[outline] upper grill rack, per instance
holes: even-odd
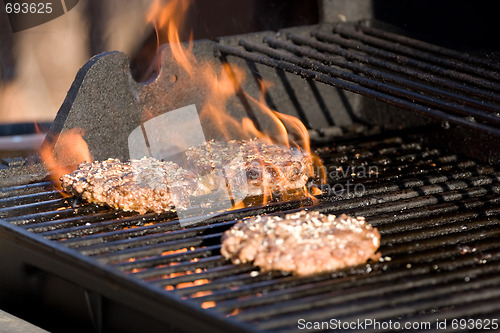
[[[382,234],[382,261],[339,272],[304,278],[283,275],[278,272],[263,274],[250,265],[231,265],[220,256],[220,235],[240,218],[257,214],[292,212],[312,202],[276,202],[264,207],[254,207],[225,213],[186,228],[180,227],[173,213],[137,215],[79,203],[72,198],[65,198],[47,182],[1,189],[0,194],[0,215],[3,221],[24,229],[34,237],[48,239],[55,248],[69,248],[93,260],[97,270],[101,264],[134,278],[141,284],[154,287],[158,295],[171,292],[204,308],[208,308],[238,321],[248,330],[298,330],[298,319],[310,321],[335,319],[346,321],[367,318],[379,320],[416,321],[484,316],[493,318],[500,313],[499,243],[500,229],[500,169],[424,146],[417,140],[399,137],[389,137],[350,142],[317,150],[326,165],[332,191],[321,196],[314,209],[327,213],[338,214],[342,212],[366,217]],[[347,183],[364,185],[364,192],[355,194],[347,190]],[[373,172],[359,177],[364,166]]]
[[[368,26],[364,21],[355,26],[350,24],[324,25],[318,30],[308,30],[309,34],[291,32],[280,38],[265,36],[261,42],[245,38],[239,39],[239,46],[220,44],[216,44],[217,51],[222,54],[235,56],[266,65],[353,92],[409,110],[440,121],[446,129],[451,123],[500,137],[500,66],[485,59],[471,56]]]

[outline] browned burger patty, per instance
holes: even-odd
[[[198,147],[189,148],[186,152],[187,159],[190,170],[201,175],[214,171],[222,184],[230,186],[232,191],[240,191],[244,185],[248,190],[247,195],[261,195],[265,193],[265,189],[269,189],[274,193],[279,193],[303,187],[312,173],[312,159],[310,155],[295,147],[291,148],[284,146],[267,144],[257,139],[251,140],[234,140],[227,142],[210,140]]]
[[[101,205],[105,204],[117,209],[122,209],[126,211],[137,211],[141,213],[152,212],[160,213],[169,210],[174,206],[181,208],[189,205],[189,197],[197,188],[198,183],[196,175],[181,168],[173,162],[163,162],[153,158],[145,158],[138,160],[130,160],[123,163],[117,159],[110,159],[103,161],[81,163],[75,172],[61,176],[62,187],[65,191],[81,197],[87,201]]]
[[[225,258],[230,259],[236,264],[252,262],[263,271],[278,270],[286,271],[302,276],[331,271],[364,263],[370,259],[377,260],[381,254],[376,252],[380,244],[380,235],[377,229],[366,223],[363,217],[354,218],[343,214],[337,217],[333,215],[325,215],[314,211],[310,212],[303,211],[293,214],[288,214],[283,218],[276,216],[258,216],[239,222],[223,234],[221,252]]]

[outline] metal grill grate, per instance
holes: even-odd
[[[367,25],[338,24],[332,27],[324,26],[321,29],[298,33],[292,32],[281,38],[267,36],[261,41],[255,41],[245,38],[239,39],[239,46],[218,44],[216,48],[221,54],[232,55],[289,72],[394,105],[441,121],[444,127],[454,124],[500,137],[500,81],[499,66],[484,59],[474,57],[367,26]]]
[[[327,168],[330,192],[320,195],[314,209],[327,213],[337,214],[343,212],[364,217],[382,233],[382,261],[329,274],[300,278],[276,272],[261,274],[251,265],[231,265],[220,256],[220,235],[240,218],[257,214],[284,213],[294,211],[305,205],[312,209],[310,201],[274,202],[264,207],[252,207],[222,214],[184,228],[179,225],[173,213],[137,215],[81,203],[73,198],[64,198],[48,181],[0,189],[0,226],[13,225],[26,230],[33,239],[45,238],[56,249],[69,249],[70,255],[87,257],[95,268],[105,267],[118,274],[124,273],[145,288],[152,288],[158,296],[174,294],[214,316],[218,314],[240,323],[243,330],[298,330],[298,320],[317,321],[335,319],[346,321],[368,318],[384,321],[428,321],[434,323],[438,319],[485,316],[494,317],[500,313],[499,243],[500,229],[500,169],[425,146],[416,138],[395,136],[355,140],[317,148]],[[347,190],[347,184],[363,186],[362,194]],[[372,172],[360,177],[360,170],[368,167]],[[193,316],[192,321],[204,325],[202,319]],[[172,323],[182,326],[174,317]]]

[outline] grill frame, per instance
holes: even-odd
[[[104,234],[83,233],[70,226],[53,229],[52,215],[29,215],[21,219],[10,216],[16,213],[8,208],[0,209],[1,254],[16,252],[16,262],[21,262],[21,268],[14,265],[10,270],[48,271],[49,280],[66,280],[83,289],[90,317],[94,319],[96,332],[115,326],[132,331],[146,322],[156,331],[172,326],[181,331],[196,329],[254,332],[263,329],[293,330],[289,320],[302,314],[280,314],[296,307],[303,308],[305,317],[312,320],[329,308],[309,309],[313,304],[344,304],[339,302],[350,294],[352,306],[358,302],[362,304],[398,289],[432,286],[436,281],[444,285],[444,290],[464,291],[465,299],[474,301],[474,293],[467,296],[466,290],[481,290],[495,284],[496,280],[488,275],[498,260],[494,253],[500,253],[495,241],[499,234],[500,170],[493,166],[485,165],[431,148],[427,149],[419,140],[391,139],[383,135],[338,143],[333,157],[324,159],[329,167],[338,160],[335,156],[348,156],[341,163],[351,165],[388,161],[385,178],[361,179],[366,186],[366,194],[358,198],[352,195],[324,196],[314,208],[322,212],[342,212],[365,215],[370,223],[382,229],[383,255],[394,259],[335,273],[307,278],[297,278],[276,273],[252,275],[253,267],[228,265],[217,253],[220,232],[230,227],[236,219],[262,212],[260,207],[252,207],[214,217],[210,223],[199,223],[182,229],[161,220],[166,217],[153,214],[136,215],[88,206],[87,214],[105,217],[95,232],[106,232],[106,228],[111,228],[105,242],[98,241]],[[71,199],[62,199],[69,208],[61,210],[62,219],[90,230],[93,226],[85,226],[85,210],[71,217]],[[126,327],[105,315],[116,310],[126,314],[131,307],[139,321]],[[277,202],[263,208],[267,214],[298,210],[297,202]],[[170,292],[162,289],[167,286],[212,277],[217,281]],[[163,257],[143,252],[149,248],[161,248],[160,252],[191,246],[197,249]],[[47,202],[53,202],[53,192],[44,190],[50,184],[44,183],[40,188],[41,194],[27,194],[26,206],[34,205],[29,198],[46,196]],[[159,276],[192,269],[207,266],[207,271],[165,279]],[[251,305],[257,307],[232,319],[225,316],[236,306],[243,309]],[[492,301],[489,307],[479,299],[480,308],[491,314],[500,311],[500,303]],[[335,312],[341,320],[360,316],[364,312]],[[458,281],[469,273],[478,273],[478,281],[471,277],[470,287]],[[451,276],[450,280],[442,281],[432,263],[439,265],[442,272]],[[389,318],[391,297],[386,302],[380,318]],[[203,310],[200,303],[216,301],[218,305],[212,310]],[[130,253],[142,254],[144,260],[127,262]],[[196,293],[205,291],[208,285],[213,294],[190,299]],[[408,282],[401,284],[382,284],[396,277]],[[122,229],[135,223],[138,227],[117,233],[113,224]],[[66,236],[64,229],[78,237],[59,240]],[[157,267],[162,264],[179,261],[180,265]],[[241,321],[257,315],[257,323]],[[436,318],[424,311],[418,318]],[[484,265],[478,263],[483,254],[488,254]],[[396,175],[398,169],[409,171],[403,176]],[[142,267],[149,269],[133,273],[132,269]],[[331,301],[322,295],[325,291],[332,295]],[[0,202],[4,205],[14,204],[8,199]],[[203,244],[208,238],[216,242],[212,248],[210,242]],[[421,298],[425,306],[426,294],[435,295],[429,291]],[[471,226],[465,231],[460,229],[463,224]],[[190,261],[194,256],[199,257],[199,263]],[[412,309],[410,302],[401,309]],[[413,314],[402,319],[413,321]],[[134,304],[124,310],[123,303]],[[153,226],[146,223],[159,219]],[[467,250],[460,255],[460,246]],[[376,288],[366,289],[369,285],[380,286]],[[275,327],[279,323],[289,323],[284,326]],[[413,269],[404,268],[409,262]],[[58,237],[48,240],[42,236]],[[357,295],[367,296],[365,301]],[[153,279],[146,283],[141,279]],[[415,256],[412,260],[407,251]],[[154,261],[163,258],[168,261]]]
[[[117,303],[110,305],[122,304],[126,301],[132,303],[135,311],[143,312],[147,309],[147,314],[142,313],[142,320],[134,326],[129,327],[130,331],[137,329],[144,328],[144,323],[153,320],[156,329],[168,327],[172,324],[172,317],[178,323],[184,323],[178,326],[184,331],[204,329],[208,332],[233,331],[252,332],[247,325],[243,325],[213,313],[209,314],[196,304],[181,299],[163,290],[142,284],[138,284],[137,280],[103,265],[99,265],[96,261],[71,249],[59,246],[54,243],[11,224],[0,220],[0,236],[3,242],[0,246],[2,253],[16,253],[16,259],[32,269],[37,268],[44,272],[48,272],[55,277],[59,277],[85,289],[85,293],[96,293],[98,299],[104,297]],[[94,322],[94,329],[100,332],[103,328],[120,327],[124,323],[114,322],[108,322],[104,317],[102,322]],[[78,295],[69,295],[70,300],[67,305],[79,299]],[[94,312],[99,310],[88,303],[89,311]],[[192,320],[193,316],[200,320]],[[27,268],[22,266],[22,270]]]

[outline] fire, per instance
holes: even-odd
[[[205,309],[212,308],[216,306],[216,303],[213,301],[206,301],[208,302],[203,302],[201,305],[202,308]]]
[[[261,98],[258,100],[243,92],[241,87],[246,78],[243,70],[234,65],[223,63],[218,73],[212,63],[198,61],[192,52],[192,37],[187,48],[180,43],[179,30],[182,25],[191,1],[177,0],[172,0],[166,3],[160,0],[155,0],[150,7],[147,18],[157,29],[157,36],[167,35],[170,49],[174,58],[179,64],[194,79],[193,84],[210,87],[200,114],[200,119],[207,128],[217,128],[218,132],[227,140],[236,139],[247,139],[258,138],[263,141],[270,144],[292,145],[299,146],[305,151],[310,153],[309,136],[306,128],[300,120],[292,116],[286,115],[270,109],[264,101],[265,91],[270,84],[262,82],[261,87]],[[228,100],[240,91],[260,110],[260,117],[266,124],[266,130],[259,129],[259,125],[248,116],[240,120],[230,115],[226,108]],[[290,141],[290,136],[294,136],[294,140]]]
[[[240,309],[238,308],[235,309],[230,313],[225,316],[228,317],[229,317],[237,315],[240,313]]]
[[[152,23],[157,30],[158,44],[162,41],[161,35],[166,37],[174,59],[192,80],[193,85],[207,87],[202,91],[207,91],[199,116],[203,126],[216,134],[215,136],[230,140],[247,140],[256,138],[268,144],[277,144],[289,147],[298,147],[310,157],[311,161],[308,172],[308,176],[314,176],[314,169],[324,170],[321,168],[314,168],[313,163],[320,164],[319,159],[312,154],[310,145],[309,135],[306,127],[298,118],[275,111],[268,107],[265,101],[266,90],[271,86],[268,82],[261,82],[261,92],[259,98],[255,98],[243,91],[243,84],[247,79],[244,70],[232,64],[223,63],[219,66],[208,60],[204,61],[197,59],[192,52],[193,45],[192,38],[188,44],[181,43],[179,32],[189,9],[190,1],[184,0],[172,0],[167,2],[160,0],[154,0],[151,5],[147,14],[148,21]],[[72,129],[59,134],[56,140],[51,141],[47,139],[40,150],[41,158],[51,173],[53,179],[59,179],[61,175],[74,171],[79,163],[93,160],[88,147],[83,138],[84,132],[80,129]],[[231,100],[236,95],[246,100],[253,114],[234,116],[227,107]],[[264,203],[272,199],[272,184],[263,183]],[[276,165],[275,169],[281,183],[287,183],[287,179]],[[237,202],[235,208],[242,208],[242,202]],[[309,196],[306,187],[301,192]]]
[[[93,161],[87,144],[83,138],[84,132],[80,128],[75,128],[63,132],[56,136],[47,136],[39,151],[39,155],[54,181],[58,180],[63,175],[72,172],[77,169],[78,164],[86,161],[89,162]],[[60,186],[58,182],[55,182],[56,186]]]
[[[216,66],[208,61],[203,62],[197,59],[192,52],[192,37],[187,48],[180,43],[179,30],[184,21],[184,17],[188,11],[189,1],[173,0],[164,4],[159,0],[155,0],[151,6],[148,15],[148,21],[153,23],[157,31],[157,36],[168,35],[168,41],[173,57],[193,80],[193,85],[198,85],[210,88],[200,112],[200,119],[204,127],[211,132],[217,132],[214,136],[221,137],[226,140],[239,139],[250,139],[257,138],[268,144],[277,144],[289,147],[297,147],[308,154],[311,159],[308,174],[314,176],[314,164],[322,171],[320,159],[311,153],[309,135],[306,127],[298,118],[278,112],[269,108],[265,102],[266,89],[271,85],[267,82],[261,82],[261,92],[259,100],[242,91],[242,83],[246,82],[245,72],[233,64],[223,63],[220,70],[216,70]],[[237,94],[247,99],[252,108],[255,108],[257,117],[244,116],[238,119],[230,114],[227,109],[227,105],[230,99]],[[272,197],[271,189],[273,184],[263,184],[264,203],[269,201]],[[286,183],[286,177],[280,174],[280,169],[276,167],[277,174]],[[304,186],[302,193],[307,196],[312,197]],[[265,124],[265,129],[261,128],[261,124]],[[319,194],[318,190],[315,194]]]
[[[183,253],[187,252],[188,250],[187,248],[183,248],[181,249],[175,250],[165,251],[161,253],[161,256],[166,256],[174,254]]]
[[[161,0],[154,0],[150,7],[147,17],[147,21],[153,24],[157,32],[157,42],[159,47],[160,41],[160,32],[166,31],[168,41],[172,51],[172,54],[176,61],[185,69],[188,74],[192,77],[194,73],[193,69],[193,65],[196,61],[191,52],[191,47],[185,50],[180,41],[179,34],[179,28],[183,25],[185,16],[190,4],[190,0],[174,0],[170,1],[166,4]]]

